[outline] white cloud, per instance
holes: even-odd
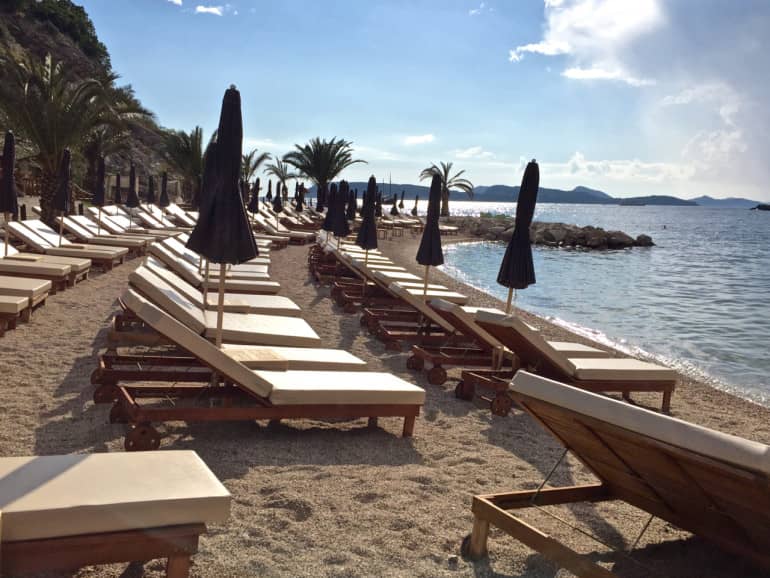
[[[653,83],[652,79],[644,78],[628,70],[621,57],[624,49],[645,35],[661,27],[664,22],[663,12],[658,0],[635,0],[631,2],[624,0],[545,0],[546,27],[542,39],[538,42],[521,45],[509,51],[509,61],[518,62],[528,54],[538,54],[546,56],[566,55],[570,66],[562,73],[565,77],[578,80],[609,80],[622,81],[632,86],[645,86]]]
[[[424,134],[422,135],[414,135],[406,136],[403,140],[403,144],[407,146],[417,145],[430,143],[435,141],[435,136],[432,134]]]
[[[483,150],[482,146],[475,146],[465,149],[459,149],[454,151],[455,158],[460,159],[474,159],[481,160],[494,158],[495,155],[491,152]]]
[[[481,2],[477,8],[469,10],[468,14],[471,16],[475,16],[480,14],[480,13],[484,11],[485,6],[485,2]]]
[[[224,6],[211,6],[197,5],[195,8],[195,14],[210,14],[220,16],[222,16],[224,12]]]
[[[181,0],[169,0],[167,1],[177,6],[182,6],[183,1]]]
[[[594,181],[643,182],[661,184],[667,184],[673,181],[685,181],[689,179],[695,174],[696,168],[690,163],[646,162],[636,159],[602,160],[588,160],[582,152],[575,152],[566,163],[540,163],[542,173],[547,174],[549,178],[560,179],[566,179],[577,184]]]

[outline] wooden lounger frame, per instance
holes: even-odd
[[[770,526],[767,513],[770,505],[770,480],[760,473],[685,449],[554,404],[515,391],[510,393],[515,401],[553,435],[602,481],[598,484],[474,496],[472,507],[474,521],[472,533],[463,543],[463,553],[473,559],[484,557],[490,525],[497,527],[579,576],[609,578],[615,575],[525,522],[509,511],[528,507],[612,500],[620,500],[711,541],[729,551],[745,557],[762,567],[770,568]]]
[[[88,534],[55,538],[2,542],[0,572],[5,576],[52,571],[74,570],[86,566],[130,562],[142,562],[153,559],[167,558],[166,577],[171,578],[188,578],[191,565],[191,556],[197,553],[199,536],[207,531],[205,524],[189,524],[166,527],[105,533]]]
[[[630,401],[630,393],[635,392],[658,392],[662,393],[661,411],[669,414],[672,395],[676,385],[676,379],[656,380],[581,380],[565,373],[526,339],[513,329],[482,321],[477,321],[481,327],[487,331],[513,351],[520,360],[522,368],[530,370],[539,375],[560,381],[595,393],[618,392],[622,394],[625,399]],[[490,386],[494,389],[494,384],[490,382]],[[484,376],[481,372],[479,378]]]

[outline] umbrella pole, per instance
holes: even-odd
[[[207,258],[205,262],[205,268],[204,287],[203,296],[204,310],[208,309],[208,303],[207,299],[208,295],[209,275],[209,262]]]
[[[58,246],[60,247],[62,246],[63,226],[64,219],[64,215],[60,215],[59,228],[59,235]]]
[[[220,273],[218,295],[217,317],[217,321],[216,344],[217,348],[221,348],[222,342],[222,328],[223,324],[224,302],[226,265],[223,262],[220,266]]]
[[[513,300],[515,303],[515,289],[511,288],[509,288],[506,306],[506,312],[505,310],[506,315],[510,314],[512,303]]]
[[[427,295],[428,282],[429,276],[429,265],[425,265],[425,276],[424,283],[423,298],[425,299]]]
[[[8,254],[9,234],[9,225],[8,227],[9,219],[9,213],[5,211],[4,216],[5,241],[5,246],[4,251],[6,258]]]
[[[97,236],[100,236],[100,232],[102,215],[102,208],[100,205],[98,208],[97,233]]]

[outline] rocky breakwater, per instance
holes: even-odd
[[[537,245],[594,250],[614,250],[635,247],[649,247],[654,245],[650,236],[642,234],[634,238],[621,231],[609,231],[598,227],[588,226],[582,227],[563,223],[533,222],[530,231],[530,237],[533,244]],[[515,219],[503,216],[481,217],[456,217],[442,218],[442,223],[458,226],[462,234],[486,240],[508,242],[513,235]]]

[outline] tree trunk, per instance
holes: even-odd
[[[85,181],[84,183],[86,191],[93,195],[96,185],[97,174],[98,166],[98,159],[86,158],[86,168]]]
[[[441,199],[441,207],[440,216],[450,216],[449,209],[449,191],[443,189]]]
[[[50,174],[43,172],[41,179],[40,198],[39,196],[41,211],[41,220],[45,223],[57,230],[55,219],[55,211],[53,207],[53,200],[55,195],[57,184],[57,178],[55,174]]]

